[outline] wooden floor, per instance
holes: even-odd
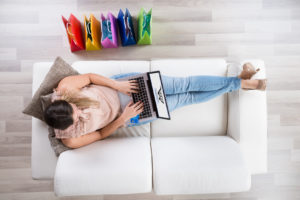
[[[85,0],[0,0],[0,134],[0,199],[45,200],[59,199],[53,194],[53,181],[45,181],[31,180],[31,118],[20,113],[31,99],[32,77],[32,63],[39,61],[52,61],[59,55],[71,63],[77,60],[134,59],[140,59],[190,57],[223,57],[230,61],[245,58],[257,58],[265,60],[269,82],[267,94],[268,100],[268,174],[253,176],[251,191],[233,194],[203,195],[188,195],[158,196],[152,193],[139,195],[112,195],[66,198],[60,199],[156,199],[222,199],[245,200],[289,200],[300,199],[300,0],[145,0],[141,1],[127,0],[109,0],[105,1]],[[106,13],[111,10],[116,15],[119,9],[128,7],[133,16],[137,16],[140,7],[153,8],[153,44],[149,46],[139,46],[105,50],[94,52],[81,52],[74,54],[70,53],[65,32],[61,19],[61,15],[67,16],[72,12],[83,22],[83,14],[94,13],[99,20],[101,12]]]

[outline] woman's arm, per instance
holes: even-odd
[[[73,138],[62,138],[62,141],[65,146],[72,148],[77,148],[90,144],[94,142],[105,138],[112,134],[116,130],[125,123],[122,117],[120,117],[118,118],[109,124],[105,127],[99,130],[83,135],[79,137]]]
[[[80,89],[92,83],[95,84],[110,87],[114,89],[118,89],[115,87],[117,87],[116,80],[111,79],[104,76],[92,73],[87,73],[85,74],[68,76],[64,78],[59,82],[58,87],[59,88],[64,87]]]
[[[130,95],[130,93],[137,93],[138,88],[138,84],[135,80],[127,81],[119,81],[112,79],[106,77],[98,74],[90,73],[85,73],[87,74],[75,75],[69,76],[62,79],[59,83],[57,88],[58,90],[71,89],[75,89],[79,90],[84,87],[92,83],[93,84],[100,85],[112,88],[116,90],[124,93],[128,95]]]
[[[81,136],[80,137],[68,138],[63,138],[61,139],[63,144],[68,147],[71,148],[78,148],[82,146],[84,146],[99,140],[101,139],[101,136],[99,131],[95,131]]]
[[[105,127],[97,131],[92,132],[79,137],[73,138],[63,138],[62,141],[65,146],[72,148],[78,148],[89,144],[107,137],[117,130],[120,127],[124,125],[126,121],[142,112],[143,110],[143,104],[142,102],[138,102],[134,104],[132,103],[134,102],[130,102],[125,108],[122,114],[115,120],[109,124]]]

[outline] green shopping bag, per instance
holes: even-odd
[[[137,44],[141,45],[148,44],[152,44],[152,23],[152,7],[147,14],[144,9],[145,8],[141,8],[141,9],[138,16],[138,40]]]

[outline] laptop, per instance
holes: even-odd
[[[143,73],[136,75],[118,79],[119,80],[137,80],[139,87],[139,93],[133,93],[129,96],[123,93],[119,92],[118,93],[120,101],[122,112],[130,101],[136,102],[141,101],[144,103],[144,108],[143,112],[136,116],[130,119],[126,124],[127,126],[131,126],[137,123],[141,123],[145,121],[152,120],[157,118],[170,120],[170,115],[161,78],[160,71],[155,71],[151,72]]]

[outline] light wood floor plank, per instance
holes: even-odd
[[[0,197],[1,200],[36,200],[59,200],[60,198],[59,198],[55,196],[53,192],[17,192],[13,193],[2,193]],[[62,198],[60,199],[64,199],[64,198]]]
[[[6,169],[23,168],[30,168],[31,166],[31,156],[16,156],[12,157],[3,156],[5,157],[0,157],[0,169]]]

